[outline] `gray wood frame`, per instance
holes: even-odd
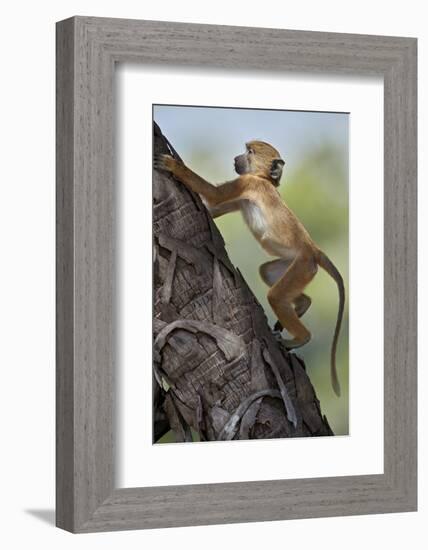
[[[416,396],[416,170],[417,148],[416,121],[416,39],[147,21],[76,17],[57,23],[57,526],[73,532],[85,532],[361,514],[412,511],[417,507]],[[252,70],[329,72],[363,75],[381,75],[384,79],[385,115],[384,139],[385,153],[385,309],[384,474],[375,475],[184,486],[118,489],[114,488],[114,382],[115,194],[113,174],[114,144],[113,112],[115,63],[124,61],[145,64],[164,64]]]

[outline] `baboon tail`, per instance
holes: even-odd
[[[336,324],[331,351],[331,381],[333,389],[337,396],[340,396],[340,385],[338,379],[336,365],[336,350],[343,317],[345,300],[345,292],[343,278],[337,269],[331,261],[322,251],[318,251],[317,260],[318,265],[324,269],[335,281],[337,285],[339,293],[339,306]]]

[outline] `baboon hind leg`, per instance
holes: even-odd
[[[280,258],[262,264],[259,268],[259,272],[262,279],[270,288],[281,279],[294,260],[287,260]],[[311,304],[311,298],[302,292],[293,301],[294,306],[296,313],[299,318],[307,311]],[[281,332],[284,328],[279,320],[274,324],[274,331]]]
[[[290,266],[293,260],[286,260],[279,258],[265,263],[259,266],[259,273],[261,277],[265,284],[271,287],[282,277]],[[283,328],[279,320],[277,320],[274,326],[274,332],[278,333],[282,332]]]
[[[311,305],[312,301],[310,297],[304,293],[302,293],[293,301],[295,309],[296,315],[300,318],[304,315]]]
[[[311,337],[310,333],[300,320],[295,308],[296,302],[299,308],[299,312],[306,311],[310,304],[310,299],[306,298],[301,298],[304,289],[316,274],[317,266],[313,260],[296,258],[285,273],[271,288],[268,293],[268,300],[280,323],[293,337],[291,340],[282,340],[288,349],[299,347],[307,343]]]
[[[310,297],[302,292],[293,302],[296,314],[300,319],[304,315],[311,305],[312,301]],[[282,332],[283,328],[279,320],[274,324],[274,332]]]

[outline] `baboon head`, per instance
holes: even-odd
[[[240,175],[250,173],[259,174],[265,177],[267,176],[275,187],[279,186],[280,181],[282,174],[284,163],[278,151],[268,143],[260,141],[251,141],[246,144],[246,152],[234,158],[235,171]]]

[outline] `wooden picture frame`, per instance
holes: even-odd
[[[416,173],[417,157],[416,94],[417,86],[416,39],[409,38],[328,33],[82,17],[75,17],[57,23],[57,483],[57,526],[73,532],[86,532],[393,512],[416,511],[417,499],[416,272]],[[234,69],[308,72],[382,76],[384,80],[384,171],[385,193],[384,220],[384,297],[384,474],[339,477],[118,489],[114,487],[115,445],[114,397],[115,331],[114,323],[115,249],[113,87],[115,62],[200,66]]]

